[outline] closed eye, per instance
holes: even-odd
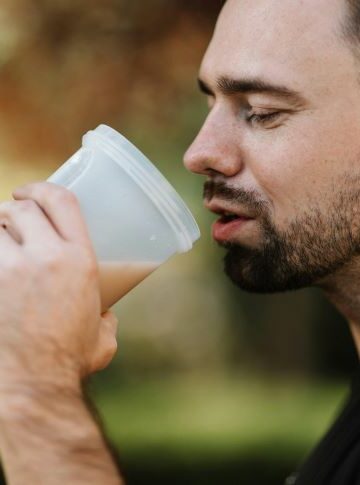
[[[266,114],[255,113],[251,114],[246,117],[246,121],[254,125],[258,124],[263,125],[277,120],[278,118],[282,113],[283,112],[278,111],[277,112],[265,113]]]

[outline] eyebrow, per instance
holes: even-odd
[[[298,92],[284,86],[272,84],[260,78],[252,78],[234,79],[227,77],[221,77],[217,80],[216,85],[217,89],[225,96],[232,96],[238,94],[245,94],[262,93],[271,95],[301,104],[305,104],[305,98]],[[201,92],[209,96],[214,96],[214,92],[203,80],[199,78],[198,83]]]

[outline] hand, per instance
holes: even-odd
[[[77,199],[69,190],[47,182],[38,182],[19,188],[13,192],[14,201],[8,201],[0,204],[0,387],[32,384],[41,386],[51,383],[61,388],[78,388],[81,379],[90,373],[105,367],[116,353],[116,336],[117,318],[110,312],[100,315],[100,300],[97,261]]]

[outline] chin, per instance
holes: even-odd
[[[321,277],[325,278],[329,273],[322,268],[314,268],[310,272],[308,267],[305,271],[298,267],[289,264],[282,254],[274,254],[268,255],[263,251],[254,250],[238,246],[231,246],[228,250],[224,260],[224,270],[226,274],[235,285],[241,289],[250,293],[267,294],[284,292],[297,290],[312,286],[316,286]]]

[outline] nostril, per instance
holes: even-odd
[[[197,174],[204,175],[208,175],[211,168],[213,164],[209,153],[209,147],[205,147],[198,144],[196,145],[193,144],[188,150],[185,154],[184,159],[184,164],[187,170]]]

